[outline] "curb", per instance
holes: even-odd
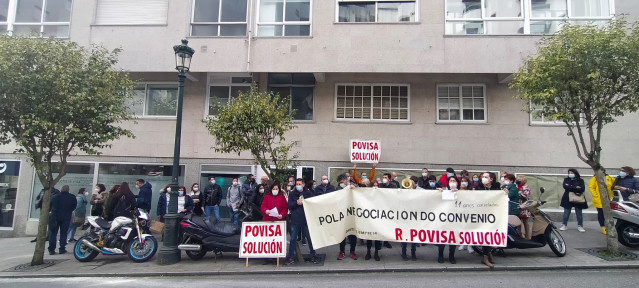
[[[608,270],[631,269],[639,269],[639,263],[635,264],[591,265],[571,265],[549,266],[497,266],[491,269],[482,266],[472,267],[438,267],[416,268],[384,268],[362,269],[336,269],[314,270],[298,269],[276,270],[227,271],[200,271],[178,272],[143,272],[121,273],[108,275],[100,274],[70,273],[57,273],[29,274],[22,272],[7,272],[10,273],[16,273],[11,275],[0,275],[0,279],[35,278],[58,278],[62,277],[85,278],[113,278],[136,277],[180,277],[197,275],[202,276],[227,276],[252,275],[284,275],[307,274],[333,274],[337,273],[346,274],[369,273],[404,273],[467,272],[521,271],[565,270]]]

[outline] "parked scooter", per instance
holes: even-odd
[[[630,248],[635,248],[639,247],[639,207],[634,199],[629,199],[629,195],[625,195],[620,190],[613,190],[613,198],[610,203],[613,218],[616,219],[615,227],[618,234],[618,241],[623,245]]]
[[[497,248],[492,250],[511,249],[515,248],[517,249],[540,248],[548,244],[550,248],[557,256],[562,257],[566,255],[567,251],[564,239],[559,232],[557,228],[547,214],[538,208],[540,206],[546,203],[546,201],[534,200],[528,200],[520,205],[520,209],[525,209],[531,212],[533,220],[531,239],[529,240],[522,238],[519,233],[519,227],[522,223],[518,216],[511,215],[509,216],[507,248]],[[473,247],[474,251],[481,255],[484,253],[481,247]],[[540,189],[540,197],[546,191],[542,186]]]
[[[119,216],[111,222],[106,221],[103,217],[89,216],[82,229],[90,228],[86,235],[80,238],[76,243],[74,247],[74,255],[77,260],[81,262],[87,262],[93,260],[98,254],[109,255],[122,255],[127,254],[132,261],[137,262],[144,262],[152,258],[157,251],[158,247],[157,241],[153,235],[142,233],[142,228],[149,224],[150,221],[149,214],[143,210],[138,208],[132,213],[136,216],[132,218]]]
[[[197,216],[192,214],[184,217],[180,223],[182,233],[181,242],[177,249],[185,251],[188,257],[194,260],[200,260],[210,251],[214,252],[216,257],[224,252],[239,252],[241,236],[240,233],[241,227],[232,224],[228,222],[218,222],[214,216],[208,217]],[[240,207],[240,218],[242,222],[253,221],[261,219],[261,214],[257,208],[246,200]]]

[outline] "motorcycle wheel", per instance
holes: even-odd
[[[185,251],[188,257],[193,260],[199,260],[203,258],[207,253],[207,251],[205,250],[201,250],[199,251]]]
[[[146,236],[144,239],[144,243],[140,244],[138,241],[138,237],[135,237],[132,241],[127,244],[128,248],[126,250],[129,257],[132,261],[139,263],[147,261],[152,258],[158,249],[158,244],[156,239],[152,236]]]
[[[80,262],[88,262],[92,260],[99,254],[98,252],[83,244],[82,243],[83,240],[86,239],[91,242],[91,240],[88,236],[84,236],[80,238],[79,238],[75,244],[73,249],[74,253],[73,253],[75,258]]]
[[[634,239],[627,236],[626,233],[639,233],[639,226],[636,224],[626,222],[622,224],[617,228],[618,237],[618,241],[623,245],[630,248],[635,248],[639,247],[639,239]]]
[[[558,257],[562,257],[566,255],[567,251],[567,250],[564,239],[563,238],[557,229],[556,229],[552,227],[546,231],[545,235],[546,241],[550,247],[550,248]]]

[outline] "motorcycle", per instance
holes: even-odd
[[[540,248],[549,245],[550,249],[559,257],[565,256],[567,252],[565,242],[559,231],[550,218],[546,213],[539,209],[540,206],[546,203],[546,201],[534,200],[529,200],[519,205],[520,209],[525,209],[531,212],[533,220],[532,231],[530,240],[522,238],[519,233],[519,227],[522,223],[518,216],[513,215],[509,215],[508,228],[508,234],[507,247],[503,248],[495,248],[498,252],[503,253],[503,249],[519,249]],[[483,250],[479,247],[473,247],[474,251],[480,255],[483,255]],[[542,186],[540,189],[540,197],[546,191]]]
[[[240,233],[241,227],[228,222],[218,222],[214,216],[207,217],[190,214],[185,216],[180,223],[180,228],[182,232],[181,240],[178,249],[184,251],[191,260],[197,260],[201,259],[209,252],[214,252],[216,258],[224,252],[239,252],[241,236]],[[252,203],[246,202],[240,206],[239,217],[242,222],[258,220],[262,218],[259,210]]]
[[[611,213],[612,211],[612,217],[616,219],[615,227],[618,235],[618,241],[623,245],[630,248],[635,248],[639,247],[639,207],[634,199],[630,199],[629,195],[625,195],[620,190],[613,190],[613,198],[610,203]]]
[[[104,218],[96,216],[89,216],[86,221],[83,230],[90,228],[86,234],[77,241],[74,247],[74,255],[77,260],[81,262],[88,262],[94,259],[98,254],[109,255],[122,255],[127,254],[132,261],[140,263],[151,259],[158,250],[158,245],[157,241],[153,235],[141,233],[143,228],[150,224],[150,218],[148,213],[138,208],[133,213],[133,218],[125,217],[121,216],[116,218],[111,222],[106,221]]]

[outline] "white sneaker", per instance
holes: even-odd
[[[562,225],[559,229],[561,231],[566,231],[568,229],[566,225]]]
[[[458,251],[461,251],[465,249],[467,245],[461,245],[458,247]]]
[[[578,231],[583,233],[587,231],[583,228],[584,227],[579,226],[577,228]]]
[[[474,251],[473,247],[469,245],[467,248],[467,250],[469,254],[473,254],[474,252]]]

